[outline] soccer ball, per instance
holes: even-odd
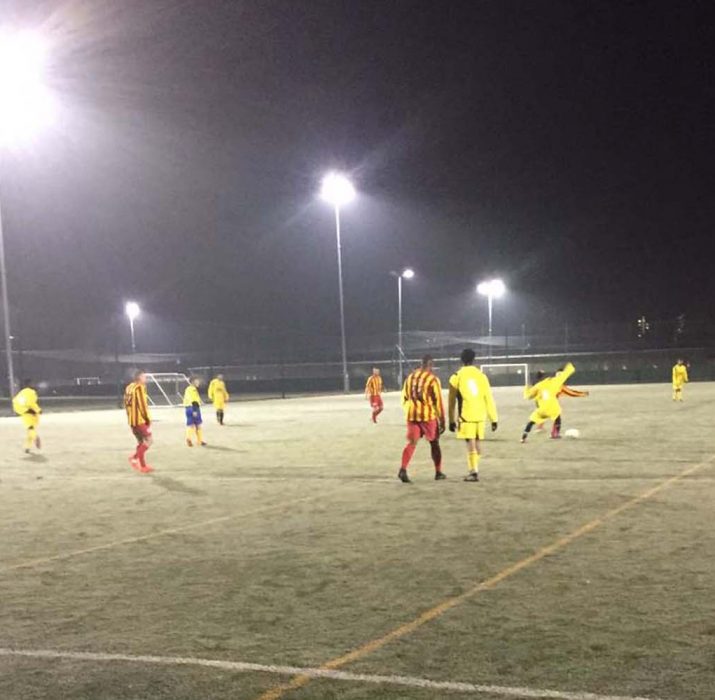
[[[580,432],[578,429],[572,428],[565,431],[564,436],[567,438],[574,439],[578,439],[580,436]]]

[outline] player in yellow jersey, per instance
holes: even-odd
[[[561,426],[561,408],[558,398],[566,382],[575,373],[575,368],[572,363],[568,363],[553,376],[543,378],[534,385],[526,388],[524,394],[526,400],[536,400],[536,408],[532,413],[522,435],[521,442],[525,443],[534,425],[541,424],[547,420],[553,421],[551,439],[559,439]]]
[[[491,424],[492,431],[496,431],[498,426],[497,411],[489,381],[486,375],[474,365],[475,351],[468,348],[461,353],[462,368],[449,379],[449,430],[457,433],[457,438],[466,441],[469,471],[464,481],[479,482],[479,463],[481,456],[481,447],[480,442],[485,436],[485,425],[488,420]]]
[[[22,387],[21,391],[17,393],[13,399],[13,409],[15,413],[21,417],[26,433],[24,448],[26,453],[30,454],[32,447],[40,449],[41,445],[41,441],[37,432],[41,410],[37,392],[31,380],[27,379],[22,382]]]
[[[195,437],[198,445],[203,446],[207,444],[203,439],[202,430],[202,421],[201,408],[202,402],[198,388],[200,385],[200,378],[196,377],[192,377],[189,386],[186,388],[183,399],[183,406],[185,407],[186,423],[186,443],[188,447],[193,447],[193,438]]]
[[[146,375],[143,371],[137,371],[134,376],[134,380],[126,387],[124,395],[124,403],[130,428],[137,442],[137,446],[134,453],[129,459],[132,468],[142,473],[148,473],[154,470],[146,464],[145,456],[153,441],[151,426],[151,419],[148,408],[148,401],[146,387],[147,380]]]
[[[384,409],[383,401],[381,396],[384,389],[384,385],[379,368],[374,367],[371,374],[366,383],[365,395],[369,402],[372,410],[372,415],[371,419],[373,423],[377,423],[377,418]]]
[[[226,387],[223,374],[218,374],[210,383],[208,389],[208,398],[213,404],[215,410],[218,423],[222,426],[224,425],[225,405],[228,401],[230,397]]]
[[[688,371],[687,366],[682,359],[678,359],[672,370],[673,401],[683,402],[683,398],[682,393],[684,385],[689,382]]]

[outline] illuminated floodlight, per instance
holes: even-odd
[[[491,298],[499,298],[503,296],[506,291],[506,287],[504,283],[501,279],[493,279],[479,283],[477,287],[477,292],[481,295]]]
[[[348,178],[341,174],[336,172],[326,174],[322,181],[320,196],[325,201],[336,207],[342,206],[352,201],[356,195],[355,188]]]
[[[52,123],[55,111],[52,96],[44,84],[44,77],[47,55],[47,46],[40,36],[32,32],[14,32],[7,30],[0,30],[0,142],[6,145],[11,145],[28,138],[43,127]]]
[[[125,306],[125,312],[130,321],[134,321],[140,314],[141,310],[139,306],[136,302],[127,302]]]
[[[401,274],[401,277],[405,279],[410,279],[414,278],[415,274],[414,270],[410,268],[406,268]]]

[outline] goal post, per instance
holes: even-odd
[[[521,386],[525,387],[529,385],[529,367],[528,363],[502,363],[498,364],[484,364],[479,367],[488,377],[492,386]]]
[[[190,384],[189,379],[185,373],[147,373],[147,394],[149,402],[152,407],[173,407],[182,405],[183,401],[183,395],[185,388]]]

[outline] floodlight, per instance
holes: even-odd
[[[134,321],[140,314],[141,310],[139,306],[136,302],[127,302],[125,306],[125,312],[130,321]]]
[[[402,277],[406,279],[412,279],[415,275],[415,271],[410,268],[406,268],[401,274]]]
[[[322,181],[320,196],[325,201],[337,207],[347,204],[355,198],[356,194],[354,187],[348,178],[339,173],[331,172],[326,175]]]
[[[479,283],[477,287],[477,292],[481,295],[493,298],[500,298],[506,291],[506,287],[504,283],[501,279],[493,279]]]
[[[14,32],[3,30],[0,34],[0,140],[7,145],[22,140],[52,121],[54,113],[54,104],[51,96],[43,82],[47,51],[47,47],[40,36],[31,32]]]

